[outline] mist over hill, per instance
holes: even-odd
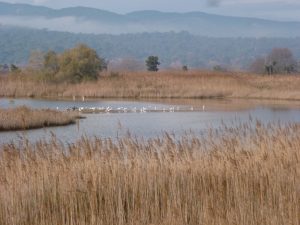
[[[300,59],[300,22],[282,22],[258,19],[214,15],[200,12],[178,13],[168,13],[156,11],[138,11],[126,14],[120,14],[92,8],[82,7],[73,7],[61,9],[53,9],[45,7],[22,4],[12,4],[0,2],[0,63],[15,63],[19,65],[25,65],[28,61],[30,53],[34,50],[48,51],[53,50],[60,52],[73,47],[79,43],[84,43],[97,50],[98,54],[111,61],[117,61],[121,59],[134,59],[144,63],[145,58],[151,55],[158,55],[163,67],[186,65],[197,68],[210,68],[217,65],[238,69],[245,69],[257,57],[266,55],[274,48],[290,48],[296,57]]]
[[[146,58],[150,55],[158,55],[163,67],[186,64],[190,67],[199,68],[210,68],[216,65],[222,65],[233,68],[247,68],[254,59],[259,56],[265,56],[270,52],[272,48],[279,47],[291,49],[296,58],[300,59],[300,38],[217,38],[205,37],[193,35],[187,32],[179,32],[127,34],[117,35],[101,34],[97,35],[93,34],[75,34],[71,33],[12,27],[0,26],[0,64],[7,63],[15,63],[23,66],[27,63],[30,53],[34,50],[41,50],[41,51],[54,50],[60,52],[73,47],[77,44],[84,43],[97,50],[99,55],[109,60],[117,60],[123,58],[133,58],[143,63]]]
[[[64,31],[77,33],[112,34],[137,33],[150,32],[177,32],[186,31],[192,34],[197,35],[215,37],[295,37],[300,36],[300,22],[283,22],[251,18],[234,17],[209,14],[201,12],[177,13],[168,13],[156,11],[138,11],[126,14],[119,14],[107,11],[92,8],[82,7],[73,7],[61,9],[53,9],[45,7],[22,4],[12,4],[0,2],[0,23],[3,25],[10,25],[41,29],[47,29],[55,31]]]

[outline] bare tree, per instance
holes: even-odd
[[[266,62],[266,70],[267,68],[269,74],[276,73],[291,73],[296,71],[296,67],[297,63],[290,49],[286,48],[274,48],[268,56],[267,55]]]
[[[261,73],[261,74],[265,73],[271,75],[277,73],[292,73],[297,71],[297,62],[294,57],[293,54],[290,49],[286,48],[274,48],[267,57],[260,57],[256,58],[254,62],[250,65],[249,70],[250,71],[256,73]]]

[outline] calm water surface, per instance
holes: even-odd
[[[7,108],[25,105],[32,108],[47,108],[63,110],[73,107],[110,107],[114,109],[125,107],[129,109],[137,108],[166,109],[166,112],[126,113],[116,113],[88,114],[86,119],[78,121],[76,125],[40,129],[22,132],[0,132],[0,144],[20,141],[24,136],[31,141],[43,139],[48,140],[53,134],[60,140],[67,143],[72,143],[84,136],[90,137],[113,138],[121,137],[127,135],[128,131],[134,136],[141,138],[149,138],[161,136],[165,131],[180,136],[187,132],[191,131],[196,134],[201,134],[209,128],[219,128],[222,122],[231,124],[237,121],[245,122],[249,121],[250,116],[265,123],[275,121],[279,121],[283,123],[300,123],[300,106],[298,102],[279,102],[235,100],[208,100],[204,101],[198,100],[192,100],[154,101],[150,101],[102,100],[88,100],[84,102],[80,101],[64,100],[47,100],[25,99],[0,99],[0,108]],[[189,109],[185,112],[169,112],[168,109],[172,108]],[[203,112],[203,106],[205,106],[205,110]]]

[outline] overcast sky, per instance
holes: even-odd
[[[256,17],[279,20],[291,20],[300,21],[300,0],[150,0],[83,0],[85,1],[79,0],[0,0],[3,1],[13,3],[26,3],[38,5],[42,5],[54,8],[60,8],[74,6],[87,6],[111,11],[119,13],[125,13],[140,10],[154,10],[178,12],[199,11],[226,15],[239,16]]]

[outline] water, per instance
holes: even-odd
[[[182,100],[148,101],[106,100],[92,100],[84,101],[59,100],[9,99],[0,99],[0,108],[7,108],[25,105],[32,108],[47,108],[63,110],[73,107],[110,107],[115,109],[121,107],[125,107],[129,109],[135,108],[139,109],[143,107],[151,108],[166,109],[180,107],[180,109],[189,109],[184,112],[163,112],[129,113],[114,113],[88,114],[86,119],[78,121],[77,125],[73,125],[62,127],[54,127],[27,131],[9,132],[0,132],[0,144],[20,141],[21,139],[25,137],[32,141],[43,139],[48,140],[53,134],[60,140],[66,143],[72,143],[84,136],[88,137],[115,138],[121,137],[129,133],[133,136],[140,138],[148,138],[159,137],[165,132],[171,133],[180,136],[188,132],[192,132],[195,134],[201,134],[209,128],[218,128],[222,122],[231,124],[235,121],[249,121],[249,117],[265,122],[280,121],[283,123],[300,123],[300,106],[298,102],[279,102],[257,101],[227,100],[208,100],[204,101],[198,100]],[[205,105],[205,111],[203,111],[203,105]]]

